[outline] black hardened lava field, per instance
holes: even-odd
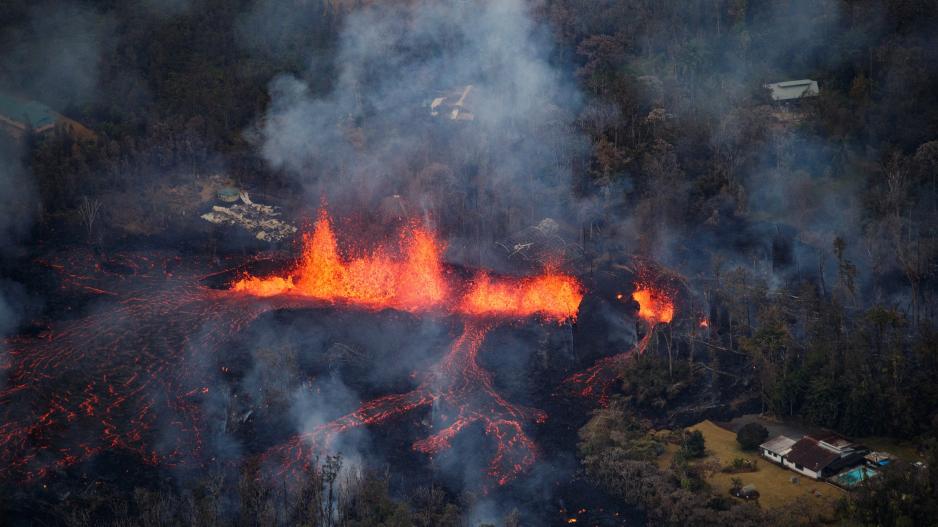
[[[0,5],[0,526],[406,527],[641,526],[938,526],[938,19],[936,0],[674,0],[7,0]]]

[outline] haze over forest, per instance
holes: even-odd
[[[938,525],[938,74],[938,3],[934,0],[124,0],[5,0],[0,10],[0,384],[0,525],[255,525],[365,526],[673,525]],[[774,459],[765,445],[789,445]],[[808,450],[824,459],[805,469]]]

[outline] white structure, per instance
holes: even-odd
[[[469,110],[471,96],[474,92],[474,85],[466,85],[464,88],[456,90],[433,99],[430,105],[430,112],[433,117],[442,116],[451,120],[458,121],[470,121],[475,119],[474,113]]]
[[[820,479],[832,476],[845,467],[852,466],[862,461],[862,456],[869,451],[865,448],[842,437],[833,434],[819,439],[810,436],[806,436],[794,443],[783,457],[782,462],[785,467],[814,479]]]
[[[775,101],[783,101],[796,100],[809,97],[815,97],[819,95],[819,87],[817,81],[809,79],[802,79],[782,82],[765,84],[763,87],[769,90],[771,98]]]
[[[760,445],[760,452],[762,456],[778,464],[783,464],[784,456],[790,452],[791,448],[797,441],[784,435],[780,435]]]

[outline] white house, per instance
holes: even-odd
[[[796,440],[783,435],[780,435],[760,445],[760,452],[762,456],[778,464],[783,464],[784,456],[790,451],[792,446],[796,443]]]
[[[865,448],[842,437],[835,435],[831,435],[818,439],[806,436],[793,444],[783,458],[783,465],[792,470],[814,479],[819,479],[831,476],[835,474],[844,467],[855,465],[862,460],[862,456],[869,451]]]
[[[765,84],[763,87],[769,90],[770,97],[775,101],[786,101],[818,96],[819,94],[818,82],[810,79],[802,79],[782,82]]]

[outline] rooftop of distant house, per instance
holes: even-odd
[[[795,80],[764,84],[764,88],[768,89],[770,93],[770,97],[775,101],[782,101],[795,100],[819,95],[819,87],[817,81],[809,79]]]
[[[39,130],[45,129],[54,125],[58,119],[58,115],[49,107],[39,102],[24,100],[0,93],[0,117],[24,129]]]
[[[94,132],[78,122],[61,115],[45,104],[37,101],[25,99],[0,92],[0,128],[15,137],[22,138],[31,133],[41,133],[48,132],[54,129],[59,129],[74,138],[84,140],[92,140],[96,137]]]
[[[791,449],[791,447],[798,441],[784,435],[780,435],[771,439],[760,445],[760,448],[779,455],[786,455]]]
[[[791,462],[805,467],[813,471],[818,472],[840,457],[838,453],[826,448],[822,447],[817,440],[808,436],[807,435],[792,445],[791,449],[785,457]]]

